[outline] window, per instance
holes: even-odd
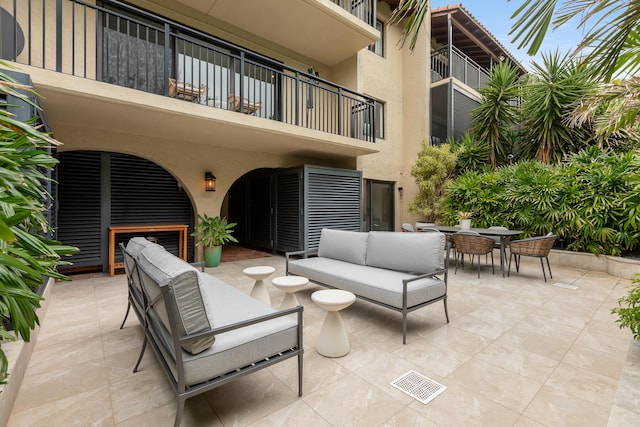
[[[369,50],[382,57],[384,57],[384,24],[381,20],[376,20],[375,27],[380,33],[380,38],[374,43],[369,46]]]
[[[385,139],[384,124],[384,111],[385,103],[378,100],[376,101],[375,118],[375,133],[376,139]]]

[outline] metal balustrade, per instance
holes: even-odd
[[[488,72],[483,68],[452,45],[452,57],[449,58],[448,47],[443,47],[431,53],[431,82],[433,83],[446,78],[453,77],[470,87],[476,90],[488,82]]]
[[[377,0],[330,0],[353,15],[371,26],[375,26],[376,16],[376,6]]]
[[[272,59],[191,28],[117,1],[104,1],[100,7],[80,0],[3,0],[0,58],[45,69],[184,100],[215,108],[223,109],[360,140],[375,142],[375,100],[366,96],[318,77],[317,73],[297,70]],[[353,12],[371,15],[373,0],[351,3]]]

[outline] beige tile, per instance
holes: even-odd
[[[525,408],[542,385],[541,384],[501,368],[479,360],[472,359],[448,377],[446,381],[452,381],[489,399],[506,407],[519,412]]]
[[[483,315],[476,315],[474,311],[457,319],[452,321],[451,325],[459,329],[494,340],[498,338],[513,326],[509,322],[497,322],[482,316]]]
[[[335,362],[350,371],[354,371],[375,361],[385,353],[383,350],[376,346],[371,345],[370,341],[359,337],[358,335],[351,334],[349,338],[350,350],[348,354],[342,357],[334,358]],[[401,337],[396,337],[397,339],[401,339]]]
[[[573,394],[557,390],[551,387],[545,386],[538,393],[524,412],[524,415],[546,426],[563,427],[573,427],[577,426],[584,427],[599,427],[606,426],[609,414],[609,410],[603,406],[596,405]]]
[[[412,403],[415,399],[407,394],[390,385],[390,383],[406,373],[412,370],[428,377],[437,382],[442,382],[442,377],[425,368],[396,354],[385,354],[373,362],[355,371],[358,376],[382,390],[388,393],[398,400],[406,404]]]
[[[249,424],[249,426],[271,427],[290,426],[303,425],[306,427],[330,427],[329,423],[323,419],[306,403],[301,398],[294,402],[264,417],[253,423]]]
[[[39,405],[22,410],[13,410],[7,427],[58,426],[74,426],[83,427],[89,425],[99,427],[105,427],[114,425],[112,414],[108,387],[105,385],[88,391],[68,395],[59,399],[46,402],[38,401]]]
[[[612,406],[616,390],[617,381],[605,376],[597,374],[587,370],[562,362],[556,369],[549,378],[546,385],[560,392],[592,403],[607,408]]]
[[[270,414],[289,405],[299,399],[298,394],[291,390],[268,370],[263,369],[208,392],[204,394],[208,402],[224,425],[247,425],[253,423]]]
[[[581,333],[583,326],[578,326],[568,325],[562,322],[562,318],[558,317],[546,316],[542,311],[535,311],[529,315],[524,319],[515,325],[513,330],[524,331],[544,336],[550,337],[563,343],[572,344]]]
[[[634,412],[624,408],[614,405],[611,411],[608,421],[608,427],[638,427],[638,421],[640,418],[640,411],[636,411]]]
[[[489,345],[493,341],[488,338],[457,328],[451,325],[447,325],[428,334],[420,334],[428,343],[432,343],[439,346],[448,348],[470,356],[473,356]]]
[[[72,338],[74,339],[61,340],[56,343],[51,343],[46,346],[36,346],[30,360],[28,375],[36,375],[46,372],[62,370],[69,367],[69,361],[72,360],[74,364],[87,362],[103,358],[102,338],[97,328],[95,333],[89,333],[84,336],[79,335]]]
[[[640,375],[629,374],[626,368],[618,383],[616,395],[613,402],[618,406],[633,412],[640,413]]]
[[[110,383],[110,391],[112,402],[115,423],[119,423],[165,405],[175,400],[175,396],[166,378],[157,366],[149,366],[145,365],[140,371],[131,374],[126,378]]]
[[[416,401],[410,405],[410,408],[439,426],[460,426],[471,427],[475,426],[498,427],[511,427],[519,417],[518,413],[459,385],[445,382],[447,389],[433,400],[426,405]]]
[[[407,345],[406,347],[391,353],[404,358],[414,363],[430,373],[434,373],[443,378],[448,376],[471,358],[470,356],[456,351],[449,348],[427,343],[424,339],[419,339]]]
[[[626,353],[614,353],[602,351],[576,344],[568,352],[563,359],[564,362],[576,367],[582,368],[594,373],[605,376],[617,381],[623,369],[626,357]]]
[[[524,351],[534,353],[553,360],[560,361],[564,356],[571,346],[571,342],[562,341],[556,337],[538,334],[530,331],[530,328],[522,328],[518,326],[511,329],[501,336],[497,341],[498,342],[521,348]]]
[[[514,425],[514,427],[545,427],[545,425],[540,423],[525,416],[521,416],[518,420]]]
[[[559,362],[555,360],[525,350],[520,347],[498,341],[496,341],[474,357],[476,359],[481,360],[519,375],[539,383],[544,383],[553,371]]]
[[[214,427],[220,427],[223,425],[211,408],[203,395],[198,395],[186,400],[183,414],[181,420],[180,427],[199,427],[203,426]],[[176,414],[177,406],[176,402],[174,401],[129,419],[117,424],[118,427],[134,427],[147,426],[168,427],[173,426]]]
[[[414,410],[410,408],[405,408],[380,425],[382,427],[405,427],[409,426],[420,427],[437,427],[439,426],[425,417],[419,414]]]
[[[317,353],[315,350],[305,350],[303,361],[303,395],[311,393],[332,383],[348,374],[348,370],[343,367],[332,358],[327,358]],[[298,391],[298,374],[297,357],[274,365],[268,368],[275,376],[288,386],[291,391],[297,395]]]
[[[338,426],[368,426],[379,425],[383,422],[399,412],[405,406],[395,398],[354,374],[349,374],[331,385],[308,395],[304,396],[303,400],[331,425]]]
[[[104,360],[100,358],[92,361],[77,363],[67,359],[67,366],[63,368],[39,373],[32,375],[27,371],[14,406],[14,411],[22,411],[30,409],[65,398],[79,394],[105,388],[107,384],[104,364]],[[64,354],[57,357],[65,359]]]

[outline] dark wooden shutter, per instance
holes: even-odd
[[[58,167],[58,229],[57,238],[65,244],[78,247],[81,251],[69,258],[74,268],[101,265],[102,240],[101,235],[101,152],[65,152],[59,153],[60,163]]]
[[[312,166],[305,166],[305,204],[306,208],[305,245],[306,249],[315,249],[318,245],[322,228],[330,228],[354,231],[361,231],[362,191],[361,171],[327,168]]]
[[[275,223],[276,225],[274,250],[281,252],[303,250],[302,209],[302,168],[288,170],[280,171],[275,174],[276,201],[275,212]]]

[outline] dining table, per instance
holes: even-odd
[[[418,224],[416,228],[420,231],[436,230],[446,234],[453,234],[462,231],[468,231],[475,232],[481,235],[491,237],[498,237],[500,241],[500,264],[502,275],[505,278],[505,266],[506,262],[505,258],[505,242],[506,238],[515,237],[521,234],[524,231],[518,230],[514,230],[494,228],[475,228],[463,229],[459,226],[434,225],[432,224]]]

